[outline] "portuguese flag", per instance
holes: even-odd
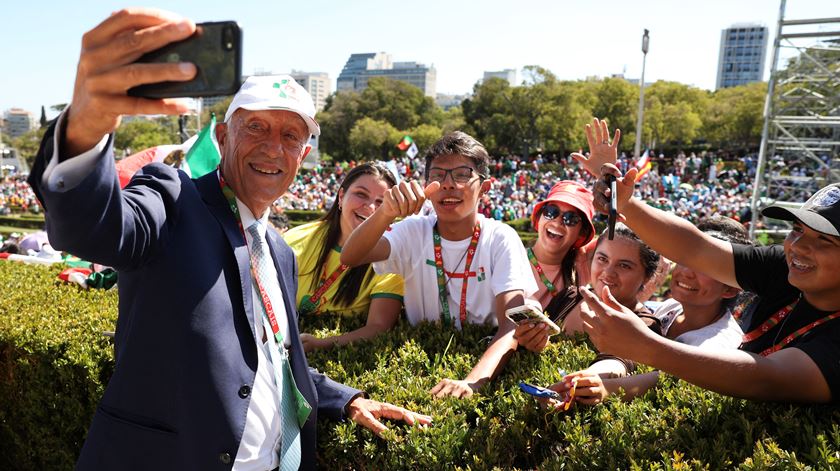
[[[413,140],[409,135],[405,135],[402,139],[397,145],[397,148],[404,152],[408,150],[412,145],[414,141]]]

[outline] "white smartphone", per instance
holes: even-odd
[[[505,313],[505,316],[517,325],[521,325],[528,322],[535,323],[544,323],[550,328],[549,336],[559,334],[561,331],[560,327],[552,321],[535,306],[529,304],[526,304],[519,306],[508,309]]]

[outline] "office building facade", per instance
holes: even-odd
[[[327,97],[332,93],[331,81],[328,74],[324,72],[303,72],[293,70],[290,74],[294,80],[298,82],[301,86],[309,92],[315,104],[316,111],[322,111],[325,105]]]
[[[371,53],[351,54],[337,80],[337,92],[354,91],[359,92],[367,88],[368,82],[371,78],[382,77],[405,82],[420,88],[426,96],[434,98],[436,94],[436,71],[433,66],[429,67],[417,62],[393,62],[390,54],[382,52],[378,53]]]
[[[20,136],[36,128],[37,124],[36,118],[31,112],[17,108],[11,108],[4,113],[4,120],[3,131],[7,136],[14,137]]]
[[[768,27],[756,24],[737,24],[722,30],[721,36],[716,85],[716,89],[724,88],[762,81],[764,74],[765,62],[768,40]]]

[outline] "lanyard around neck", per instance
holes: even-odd
[[[279,327],[273,306],[266,290],[257,275],[254,258],[249,249],[249,257],[251,274],[254,281],[261,301],[263,305],[265,314],[268,319],[272,332],[279,346],[284,346],[284,339]],[[226,183],[220,172],[219,179],[222,191],[236,220],[244,239],[245,235],[240,213],[235,196],[232,190]]]
[[[448,326],[452,321],[448,300],[448,292],[446,288],[446,281],[442,255],[441,237],[438,231],[436,223],[433,227],[434,252],[440,304],[441,304],[441,318],[444,324]],[[467,251],[461,292],[460,309],[459,315],[462,327],[466,322],[466,308],[467,290],[469,278],[469,270],[475,253],[481,230],[480,224],[478,221],[474,228],[473,234]]]
[[[545,285],[549,292],[553,296],[557,296],[558,290],[554,284],[549,280],[547,276],[544,272],[538,261],[532,248],[528,248],[527,252],[529,260],[539,275],[543,284]]]
[[[778,311],[759,326],[743,336],[742,342],[747,343],[752,342],[762,336],[786,318],[795,308],[801,298],[801,296]],[[810,323],[795,331],[770,347],[760,352],[760,356],[767,356],[785,347],[798,338],[801,337],[814,328],[839,317],[840,317],[840,310]],[[741,305],[740,309],[733,313],[733,317],[739,318],[743,309]]]
[[[319,284],[311,295],[305,295],[301,300],[298,311],[300,315],[313,314],[317,313],[323,300],[323,296],[327,291],[335,282],[349,267],[347,264],[340,264],[328,277],[322,278]]]

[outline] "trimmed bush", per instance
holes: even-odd
[[[723,397],[666,376],[658,389],[629,404],[612,399],[597,407],[577,407],[566,413],[547,413],[517,389],[520,380],[545,385],[559,380],[558,367],[570,371],[585,367],[594,355],[584,337],[557,340],[541,355],[517,351],[499,378],[471,398],[434,400],[427,392],[443,377],[464,378],[485,349],[493,328],[469,325],[461,334],[428,323],[414,328],[401,321],[394,330],[371,341],[310,354],[310,364],[340,381],[367,391],[373,399],[391,402],[435,417],[432,426],[420,429],[391,422],[387,441],[352,423],[319,422],[318,461],[323,469],[512,469],[810,469],[840,468],[840,408],[833,406],[804,406],[751,402]],[[117,307],[116,292],[86,291],[56,282],[59,268],[35,267],[0,261],[0,442],[0,469],[70,469],[76,459],[94,410],[113,367],[112,345],[100,332],[113,329]],[[322,336],[360,327],[364,316],[350,318],[322,315],[302,319],[302,331]]]
[[[0,216],[0,226],[7,226],[28,229],[43,229],[45,222],[43,216],[28,216],[26,217],[14,215],[8,216]]]
[[[316,220],[326,213],[322,211],[304,210],[285,210],[284,212],[290,221],[294,221],[300,224]]]
[[[57,278],[60,269],[0,261],[0,379],[0,439],[4,452],[0,454],[0,469],[72,469],[82,444],[93,413],[113,368],[113,348],[102,332],[114,330],[117,313],[117,290],[105,292],[98,290],[82,291],[77,286],[61,283]]]

